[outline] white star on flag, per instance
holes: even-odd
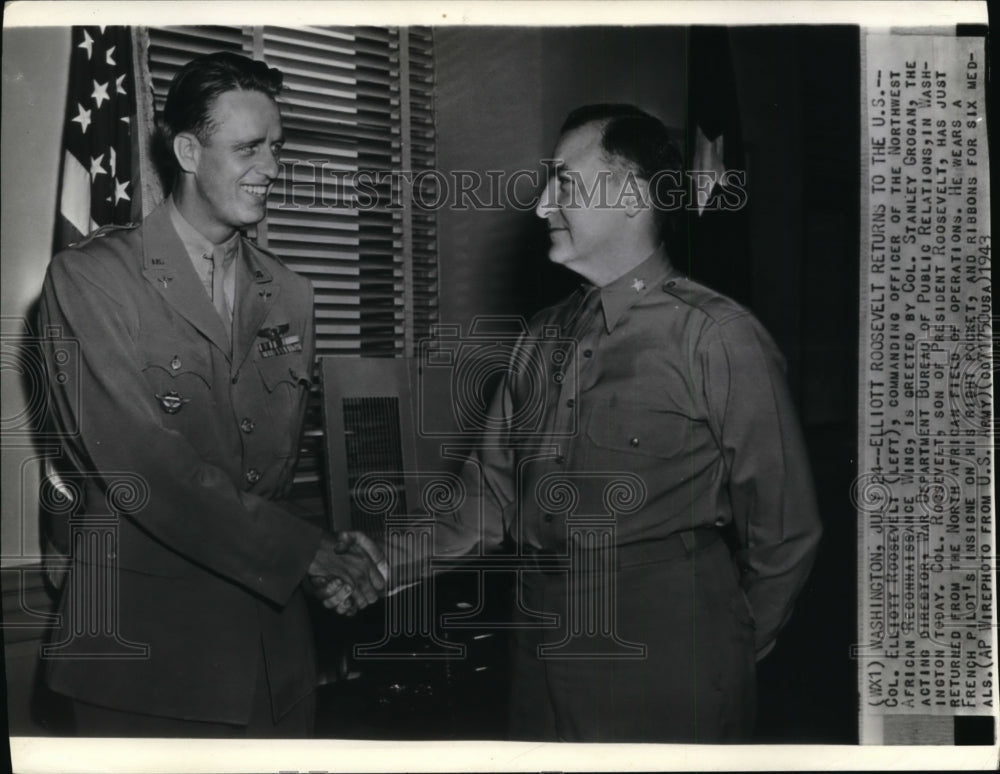
[[[115,181],[114,203],[117,205],[119,201],[123,200],[131,201],[129,196],[126,191],[127,186],[129,185],[129,181],[120,182],[116,180]]]
[[[77,46],[86,50],[87,54],[88,61],[90,60],[92,52],[93,44],[93,40],[85,30],[83,33],[84,37],[84,41]]]
[[[71,120],[80,124],[82,130],[85,134],[91,122],[91,110],[85,110],[82,105],[78,104],[78,109],[79,111],[77,116]]]
[[[696,204],[698,213],[702,213],[714,188],[726,170],[724,163],[724,138],[721,133],[713,140],[709,140],[699,124],[696,129],[696,144],[693,162],[693,169],[703,173],[711,173],[710,178],[711,184],[706,191],[703,186],[699,186],[696,192],[697,200]]]
[[[62,159],[54,241],[57,246],[62,247],[79,240],[99,226],[131,222],[139,212],[138,179],[138,165],[132,157],[133,123],[130,118],[135,112],[132,59],[132,29],[119,25],[100,29],[96,26],[75,26],[70,28],[70,57],[62,139]],[[86,55],[75,53],[82,48]]]
[[[90,174],[92,180],[101,174],[108,174],[103,168],[102,165],[104,154],[101,154],[95,158],[91,158]]]
[[[104,101],[110,100],[110,97],[108,93],[108,89],[109,83],[98,84],[96,80],[93,81],[94,89],[91,96],[95,100],[97,108],[100,108]]]

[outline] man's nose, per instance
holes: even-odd
[[[280,168],[280,161],[278,155],[270,148],[266,148],[263,153],[262,159],[259,168],[261,173],[271,179],[277,178]]]
[[[535,214],[539,217],[544,219],[557,210],[557,204],[552,179],[548,179],[535,210]]]

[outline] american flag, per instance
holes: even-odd
[[[709,189],[696,191],[694,205],[687,212],[688,253],[686,270],[691,277],[745,304],[751,304],[752,272],[747,208],[733,209],[726,205],[726,187],[720,183],[725,172],[746,172],[746,165],[730,29],[719,26],[692,26],[688,36],[688,107],[686,144],[689,170],[712,174],[718,182]]]
[[[98,227],[110,224],[124,224],[136,219],[140,197],[136,195],[137,183],[133,176],[133,139],[136,133],[136,112],[131,33],[129,27],[72,27],[68,95],[63,137],[63,151],[61,185],[55,231],[55,248],[59,249],[78,240]]]

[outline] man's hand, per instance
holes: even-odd
[[[364,532],[358,531],[345,531],[337,534],[335,549],[338,553],[351,553],[357,556],[369,558],[376,568],[384,584],[389,585],[389,564],[382,548]]]
[[[359,532],[344,532],[334,536],[324,533],[316,555],[308,571],[316,595],[328,609],[335,609],[338,613],[351,615],[377,600],[386,589],[388,572],[388,567],[382,552],[370,538]]]

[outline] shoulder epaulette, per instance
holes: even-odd
[[[702,311],[706,316],[719,323],[748,313],[746,309],[736,302],[722,294],[685,277],[666,280],[662,285],[662,291],[669,294]]]
[[[86,245],[95,239],[100,238],[117,231],[130,230],[137,228],[140,224],[138,221],[125,224],[107,224],[98,228],[79,241],[66,245],[70,248],[78,248]]]

